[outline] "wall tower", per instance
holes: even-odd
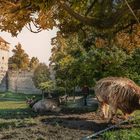
[[[0,84],[1,82],[1,81],[5,76],[8,69],[8,65],[9,53],[9,43],[6,41],[1,37],[0,38]]]

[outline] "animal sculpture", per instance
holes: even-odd
[[[95,92],[95,94],[99,103],[99,105],[103,113],[103,117],[109,120],[110,121],[112,120],[114,115],[116,115],[117,110],[120,109],[123,113],[125,118],[129,118],[127,117],[134,111],[140,109],[140,87],[137,85],[131,80],[127,78],[117,77],[108,77],[102,79],[97,82],[94,88]]]

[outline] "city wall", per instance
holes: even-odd
[[[7,74],[5,74],[4,78],[1,80],[0,89],[1,92],[8,91],[14,92],[17,93],[32,94],[41,94],[41,90],[37,89],[34,85],[32,78],[33,78],[33,71],[8,71]]]

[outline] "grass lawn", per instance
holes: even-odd
[[[70,134],[67,132],[72,131],[73,135],[76,136],[76,133],[80,133],[78,134],[85,133],[85,130],[81,132],[79,130],[75,129],[76,130],[66,128],[60,126],[61,122],[55,126],[49,125],[47,127],[43,125],[42,124],[40,120],[44,117],[47,118],[47,116],[39,116],[30,109],[26,104],[26,97],[32,97],[33,95],[14,94],[9,92],[5,93],[0,93],[0,139],[11,140],[27,139],[40,140],[46,140],[46,135],[50,136],[51,140],[52,136],[56,137],[55,132],[59,131],[63,131],[61,133],[59,132],[58,133],[58,138],[62,139],[66,134],[62,134],[66,131],[67,135]],[[131,121],[129,127],[126,128],[125,125],[119,129],[115,129],[102,134],[99,138],[99,139],[108,140],[140,140],[140,116],[133,121],[133,124]],[[136,111],[135,114],[140,114],[140,111]],[[41,98],[41,96],[35,95],[37,98]],[[84,135],[88,135],[86,134],[81,134]],[[81,114],[82,115],[85,113]],[[92,132],[87,132],[90,133]],[[52,135],[50,134],[53,133]]]

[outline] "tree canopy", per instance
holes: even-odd
[[[39,63],[39,59],[37,57],[33,57],[30,59],[28,55],[22,47],[22,46],[19,42],[12,51],[13,53],[13,55],[9,58],[8,62],[9,60],[9,69],[12,70],[33,70],[37,67]]]
[[[56,37],[52,39],[52,44],[53,46],[51,59],[51,65],[53,65],[56,72],[57,83],[61,83],[63,86],[72,87],[79,85],[85,84],[85,81],[89,85],[93,85],[94,81],[100,78],[112,75],[113,76],[125,76],[137,81],[140,77],[138,69],[140,59],[138,56],[139,49],[140,27],[139,21],[140,19],[140,4],[139,0],[69,0],[4,0],[6,1],[0,0],[0,30],[10,32],[14,36],[21,32],[22,28],[26,27],[32,32],[37,33],[43,30],[53,29],[53,27],[57,27],[59,30]],[[46,82],[43,75],[37,72],[36,76],[40,75],[39,79],[44,80],[37,83]],[[42,72],[41,68],[39,71]],[[136,60],[138,61],[136,64]]]
[[[22,49],[22,45],[19,43],[14,47],[16,48],[12,50],[13,54],[14,55],[10,57],[9,60],[9,69],[20,70],[18,69],[23,70],[28,69],[30,59],[29,61],[29,57],[27,53]]]
[[[40,84],[46,82],[50,80],[50,74],[48,66],[44,63],[39,63],[39,64],[34,71],[33,81],[35,86],[40,89]]]
[[[39,64],[39,59],[36,57],[32,57],[29,64],[30,69],[35,69]]]
[[[0,0],[0,27],[1,31],[7,31],[12,33],[15,37],[22,29],[25,26],[33,32],[38,32],[45,29],[51,29],[55,26],[59,28],[63,33],[72,32],[76,32],[80,30],[83,31],[85,28],[90,27],[94,28],[94,32],[99,33],[99,30],[101,35],[108,33],[115,33],[126,28],[130,27],[135,24],[139,23],[140,12],[139,11],[140,7],[139,0],[82,0],[79,1],[75,0],[27,0],[29,1],[21,0]],[[36,31],[33,31],[32,27],[33,25],[36,27]]]
[[[67,88],[72,88],[76,86],[80,87],[86,83],[87,85],[92,86],[94,85],[96,81],[104,77],[111,76],[120,76],[127,77],[134,80],[135,82],[139,82],[140,76],[139,70],[139,66],[140,58],[138,54],[140,49],[139,48],[135,49],[132,50],[134,51],[128,51],[121,46],[116,46],[116,44],[115,44],[111,46],[104,46],[101,42],[102,46],[99,45],[99,43],[95,44],[93,44],[88,48],[83,46],[83,42],[79,42],[77,35],[73,36],[69,36],[68,40],[64,38],[59,34],[56,38],[53,39],[52,43],[53,47],[52,51],[52,55],[50,59],[51,63],[51,65],[53,65],[56,72],[56,81],[58,86],[63,86],[64,88],[66,83]]]

